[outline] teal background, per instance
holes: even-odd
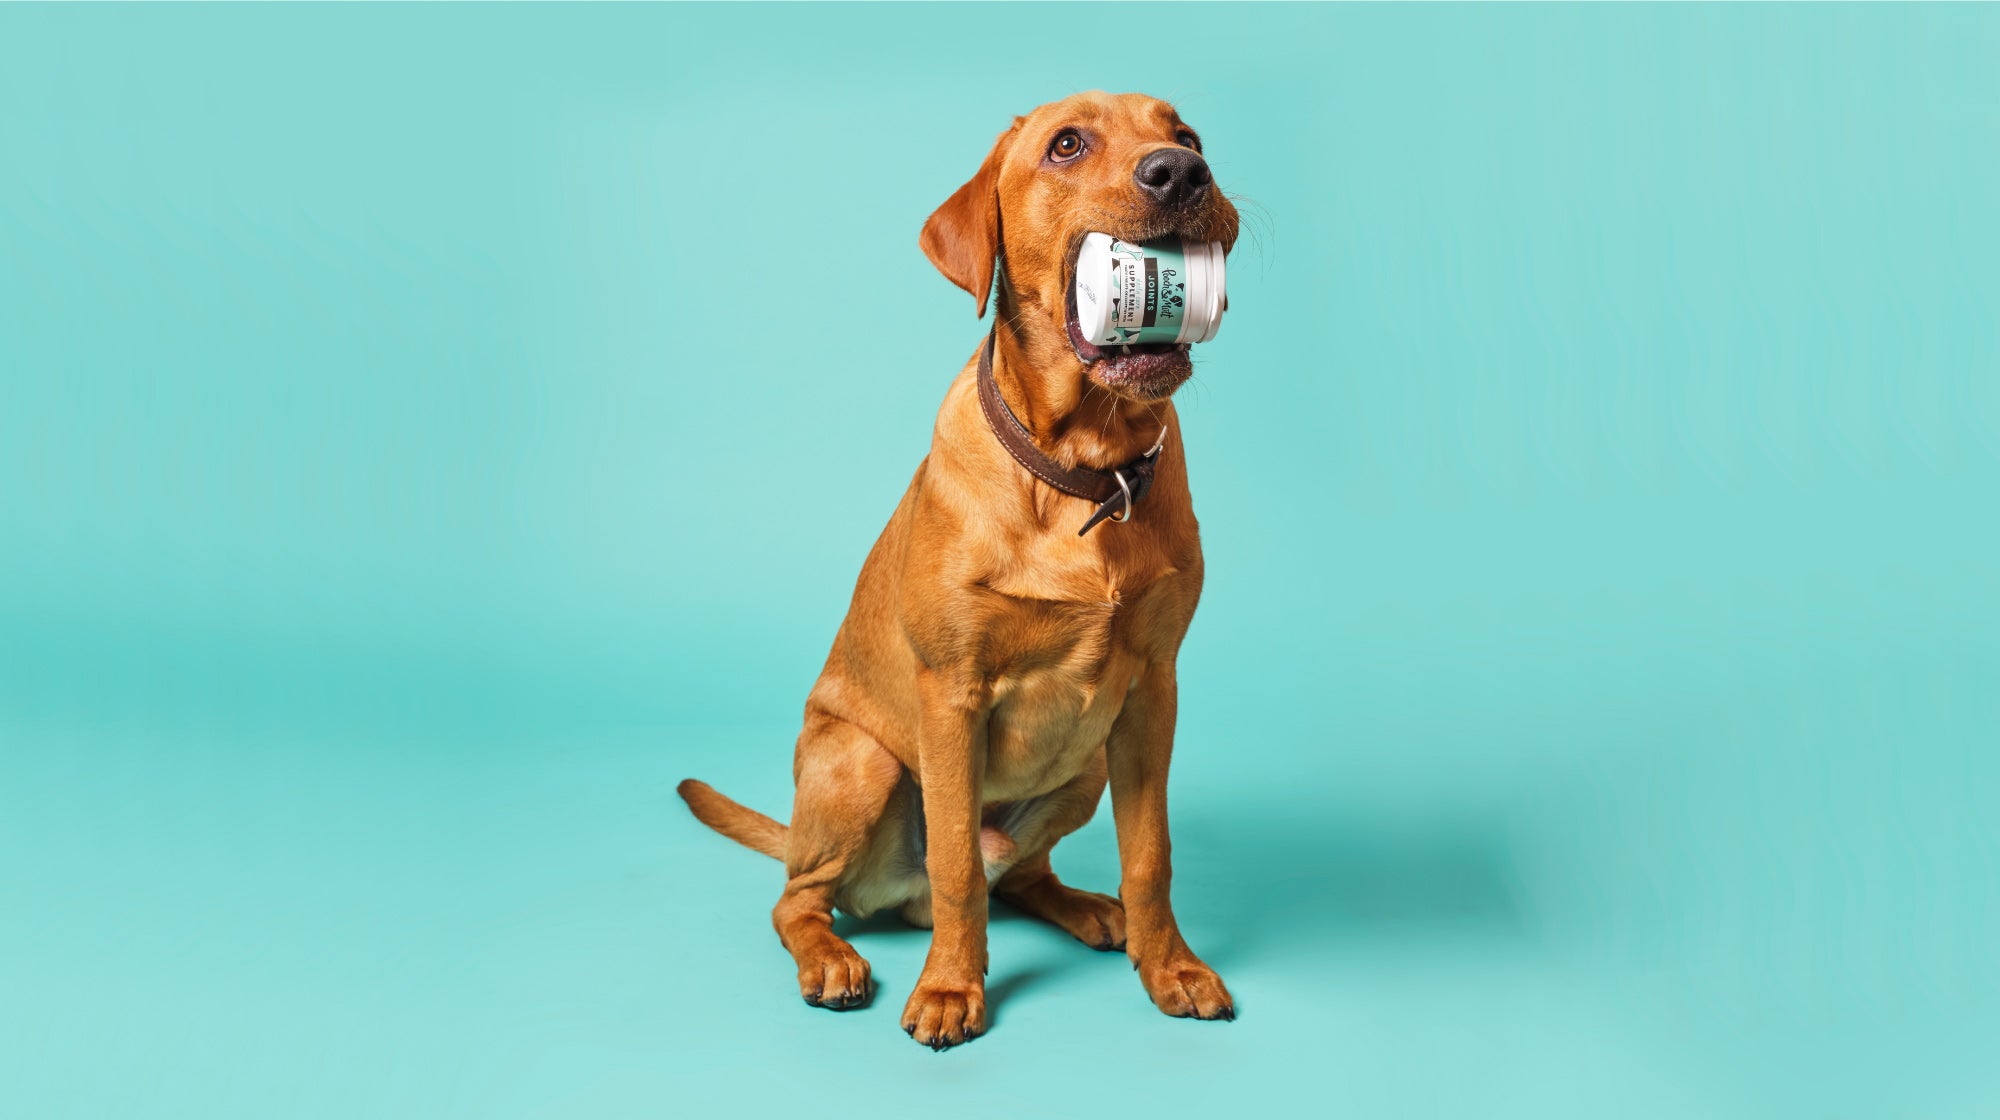
[[[1979,1117],[2000,1110],[2000,846],[1993,821],[2000,735],[2000,336],[2000,8],[1792,7],[1177,7],[1193,42],[1135,42],[1131,8],[0,7],[0,1113],[20,1117],[1128,1115],[1135,1108],[1202,1114],[1485,1117]],[[936,1056],[896,1029],[925,936],[875,924],[854,935],[882,984],[873,1007],[841,1016],[805,1008],[767,921],[779,869],[694,825],[670,790],[689,774],[782,815],[796,719],[863,556],[927,445],[934,407],[983,328],[914,246],[922,218],[967,176],[1015,111],[1084,87],[1143,88],[1178,101],[1255,223],[1231,264],[1232,314],[1180,401],[1209,562],[1208,593],[1186,647],[1174,802],[1181,923],[1241,1001],[1236,1024],[1172,1022],[1151,1009],[1126,965],[1004,911],[992,929],[994,1033]],[[1108,812],[1057,852],[1061,871],[1098,890],[1116,882]]]

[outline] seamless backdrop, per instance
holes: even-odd
[[[2000,9],[1983,7],[253,7],[0,7],[0,1113],[12,1116],[847,1116],[924,1107],[957,1116],[1266,1115],[1501,1117],[1990,1117],[2000,992],[1995,786],[2000,780],[2000,336]],[[841,1016],[802,1007],[767,921],[779,870],[696,826],[670,792],[690,774],[784,816],[795,721],[862,558],[926,447],[936,402],[984,328],[915,249],[916,232],[1017,111],[1093,86],[1175,99],[1254,224],[1231,264],[1231,315],[1180,398],[1210,579],[1185,655],[1174,801],[1181,918],[1240,999],[1235,1024],[1175,1023],[1153,1012],[1124,962],[997,912],[987,1039],[935,1056],[896,1029],[925,937],[878,923],[854,934],[882,984],[873,1007]],[[1115,842],[1101,818],[1057,852],[1069,878],[1112,889]]]

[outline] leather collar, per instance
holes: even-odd
[[[1108,472],[1084,467],[1064,467],[1042,451],[1002,398],[993,371],[994,335],[989,334],[979,358],[978,390],[982,411],[991,430],[1014,459],[1034,476],[1063,493],[1097,503],[1097,509],[1077,532],[1081,537],[1106,518],[1120,524],[1131,519],[1134,504],[1144,498],[1152,484],[1154,471],[1166,434],[1165,426],[1150,451]],[[1110,517],[1116,511],[1123,516]]]

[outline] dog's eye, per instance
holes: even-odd
[[[1201,148],[1199,139],[1190,131],[1183,129],[1177,132],[1176,140],[1180,145],[1199,152]]]
[[[1049,148],[1049,157],[1056,162],[1066,162],[1081,154],[1084,148],[1082,137],[1073,130],[1064,130],[1055,137]]]

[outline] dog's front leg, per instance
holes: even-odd
[[[939,1050],[974,1038],[985,1030],[984,975],[987,963],[988,886],[979,847],[981,792],[986,756],[987,690],[983,682],[947,671],[925,671],[918,680],[922,712],[919,777],[926,821],[926,865],[932,901],[933,937],[926,963],[906,1006],[901,1024],[919,1042]]]
[[[1219,976],[1188,948],[1178,928],[1170,903],[1171,866],[1166,791],[1177,710],[1177,686],[1173,664],[1151,665],[1129,695],[1106,744],[1121,866],[1121,898],[1125,908],[1128,953],[1153,1003],[1168,1015],[1208,1019],[1234,1019],[1233,1003]]]

